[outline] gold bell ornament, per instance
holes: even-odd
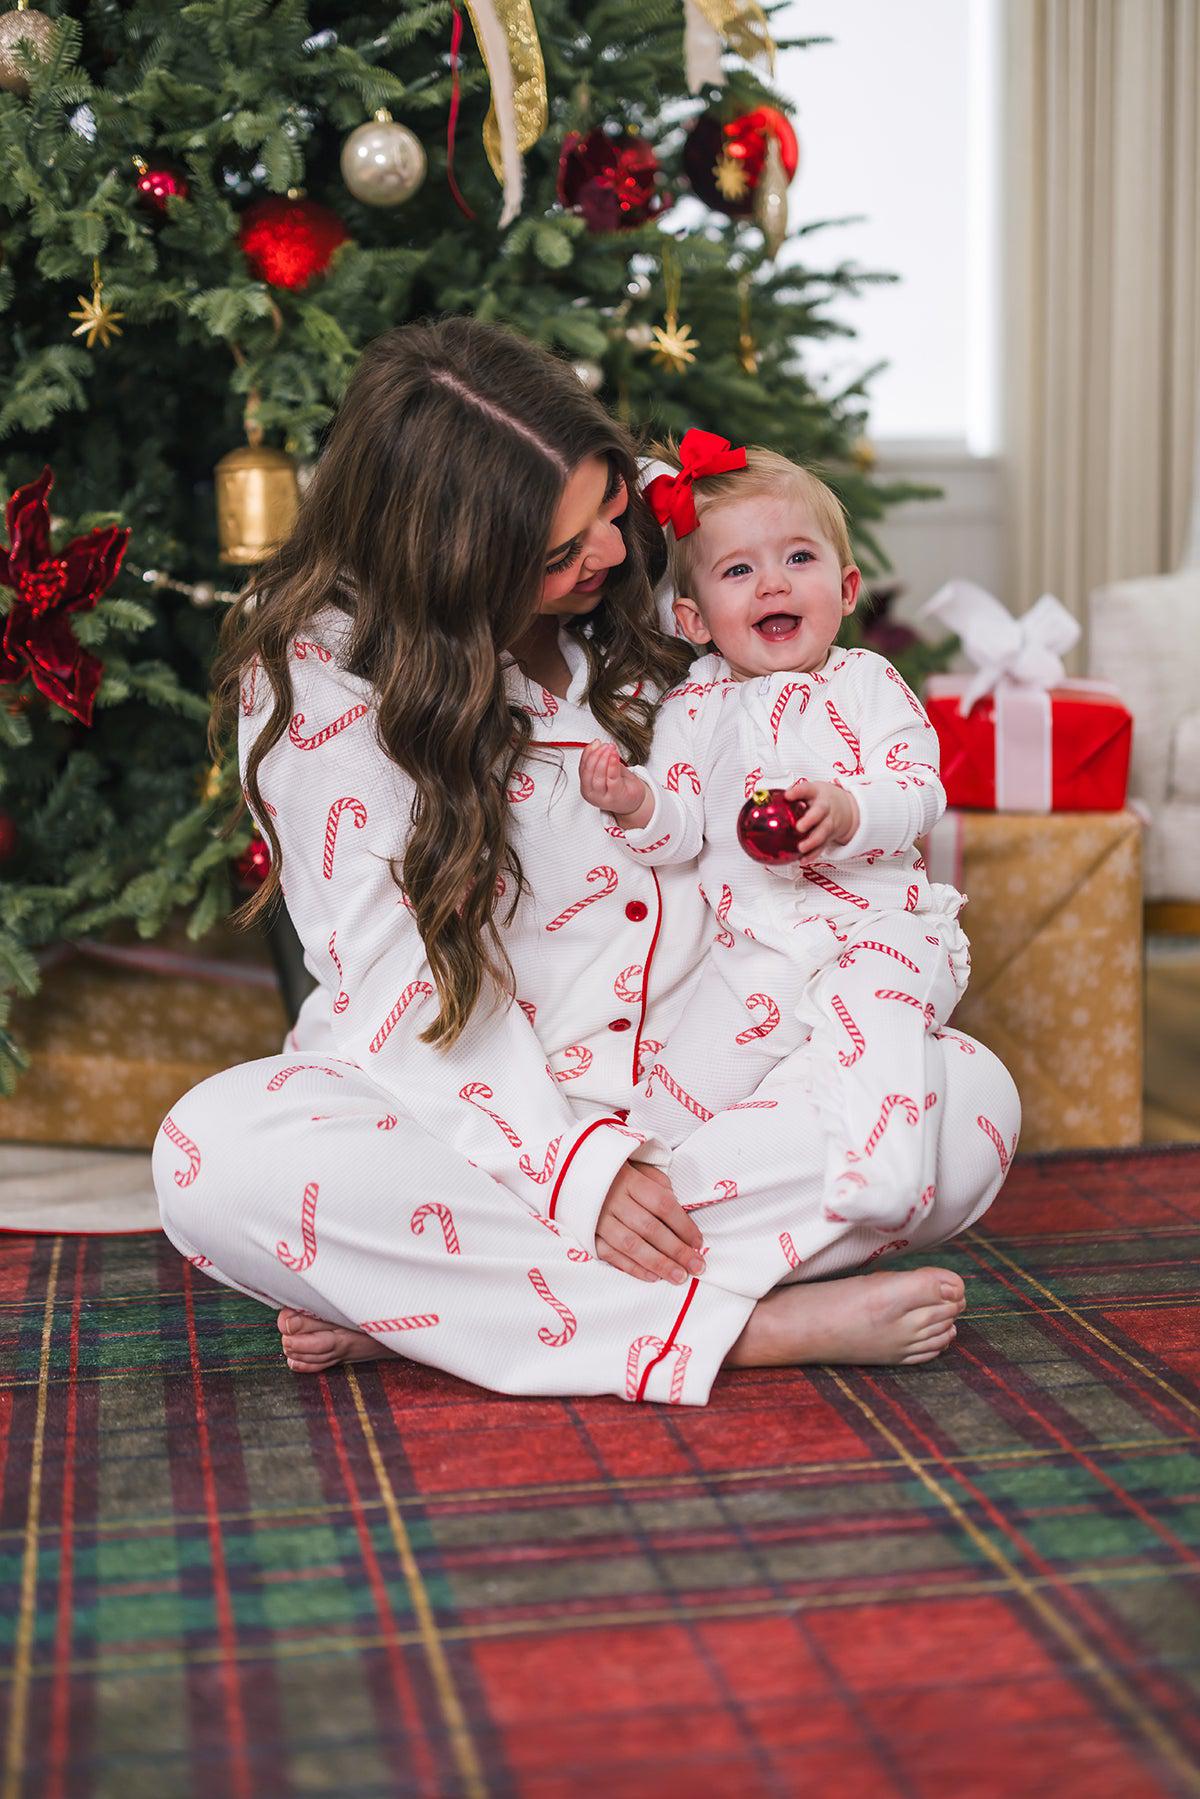
[[[299,498],[296,463],[290,455],[261,443],[261,430],[252,427],[248,432],[249,443],[224,455],[214,468],[220,561],[240,565],[258,564],[267,559],[292,530],[298,510]]]

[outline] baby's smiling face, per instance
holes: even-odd
[[[776,672],[811,672],[822,667],[844,617],[854,610],[862,578],[855,565],[841,566],[834,546],[821,532],[809,509],[796,498],[761,496],[706,506],[691,551],[694,592],[675,601],[676,617],[685,636],[698,645],[711,642],[742,680]]]

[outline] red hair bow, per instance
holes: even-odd
[[[671,524],[678,539],[697,529],[698,520],[693,491],[694,480],[744,468],[747,464],[745,447],[732,447],[729,441],[713,433],[692,427],[685,434],[680,445],[681,469],[674,475],[660,474],[646,488],[646,497],[660,524]]]

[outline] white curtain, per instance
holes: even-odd
[[[1108,581],[1177,568],[1189,543],[1196,466],[1200,369],[1200,0],[1002,0],[1007,68],[1004,337],[1001,366],[1012,535],[1010,601],[1019,611],[1047,589],[1084,619],[1089,589]]]

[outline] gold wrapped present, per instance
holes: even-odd
[[[9,1029],[31,1058],[31,1070],[21,1078],[14,1097],[0,1101],[0,1140],[148,1149],[164,1114],[193,1085],[224,1067],[279,1051],[288,1023],[261,937],[216,931],[194,946],[179,932],[145,944],[133,939],[81,949],[66,947],[44,972],[42,989],[33,1000],[15,1003]]]
[[[1022,1150],[1131,1145],[1141,1142],[1143,1073],[1141,823],[1131,812],[1038,815],[951,810],[925,844],[931,879],[953,881],[969,898],[962,920],[971,942],[972,972],[968,990],[954,1014],[952,1024],[986,1043],[1005,1063],[1017,1083],[1023,1107]]]

